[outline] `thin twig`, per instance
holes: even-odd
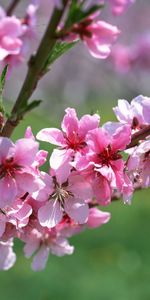
[[[146,137],[150,136],[150,125],[145,125],[144,128],[143,128],[137,132],[132,135],[131,142],[129,145],[127,145],[126,149],[128,149],[136,146],[136,144],[137,146],[140,140],[144,140]]]
[[[16,7],[19,3],[21,0],[13,0],[10,4],[6,10],[6,12],[7,16],[11,16]]]

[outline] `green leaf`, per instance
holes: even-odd
[[[100,10],[105,6],[103,5],[94,5],[88,9],[86,10],[82,8],[82,4],[77,4],[75,3],[71,5],[67,21],[66,20],[65,28],[71,27],[73,25],[81,22],[85,19],[89,17],[93,14],[99,10]]]
[[[5,84],[6,74],[7,76],[8,65],[6,65],[3,70],[0,77],[0,112],[4,113],[5,109],[4,111],[3,102],[3,92]]]
[[[23,116],[28,112],[39,106],[41,104],[42,100],[36,100],[32,101],[32,102],[28,104],[23,107],[20,108],[17,112],[17,113],[12,116],[12,118],[13,120],[22,119]]]
[[[56,42],[56,43],[53,49],[50,53],[48,59],[47,59],[45,64],[43,68],[43,72],[45,72],[46,73],[49,69],[50,65],[61,56],[75,46],[77,42],[68,43],[64,42]]]

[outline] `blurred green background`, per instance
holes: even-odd
[[[26,260],[23,256],[21,242],[15,244],[15,250],[18,256],[16,264],[11,270],[4,272],[0,272],[0,299],[5,300],[13,299],[18,300],[34,299],[39,300],[59,299],[64,300],[68,299],[77,300],[95,300],[99,299],[106,300],[150,300],[150,252],[149,229],[150,222],[149,195],[149,190],[136,192],[131,206],[125,205],[120,201],[113,202],[110,206],[104,209],[112,212],[112,217],[109,223],[98,229],[90,230],[83,232],[79,235],[72,238],[70,242],[75,246],[75,253],[71,256],[60,258],[50,255],[47,267],[44,271],[36,273],[30,269],[31,260]],[[30,114],[22,123],[16,131],[14,135],[14,139],[22,136],[26,127],[31,123],[34,133],[43,127],[59,125],[50,123],[49,119],[36,114]],[[111,109],[109,106],[105,112],[103,121],[111,116]],[[49,149],[49,145],[42,144],[43,146]]]

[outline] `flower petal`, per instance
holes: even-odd
[[[62,146],[66,145],[65,140],[63,134],[60,129],[54,128],[45,128],[38,132],[38,133],[36,137],[37,139],[42,141],[49,142],[51,144],[57,145],[58,146]]]
[[[41,225],[41,226],[51,228],[55,227],[61,220],[63,215],[62,210],[58,201],[56,200],[51,199],[51,200],[39,209],[38,214],[38,218]]]
[[[67,198],[64,205],[64,208],[66,212],[70,217],[71,218],[76,222],[80,224],[82,224],[86,223],[88,219],[89,209],[88,204],[83,202],[82,200],[73,198],[69,197],[71,198]]]

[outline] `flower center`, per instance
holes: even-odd
[[[92,38],[92,33],[89,29],[88,26],[92,23],[92,19],[89,18],[83,21],[78,24],[75,24],[72,29],[72,32],[78,34],[79,34],[81,39],[84,39],[84,37],[91,38]]]
[[[22,167],[14,163],[14,161],[13,157],[10,158],[5,160],[3,164],[0,165],[0,179],[1,179],[6,176],[13,177],[15,176],[16,171],[20,170]]]
[[[55,191],[50,198],[53,198],[59,201],[62,206],[63,206],[64,202],[64,200],[70,196],[73,196],[73,194],[69,191],[65,189],[66,186],[64,185],[60,186],[57,182],[56,184]]]
[[[111,148],[111,145],[107,145],[109,146],[103,150],[99,155],[98,153],[98,159],[99,159],[101,164],[104,165],[105,165],[109,166],[111,163],[111,161],[120,159],[121,158],[122,158],[121,154],[120,154],[116,152],[114,153]]]
[[[66,142],[68,146],[68,148],[70,148],[76,151],[78,151],[82,149],[86,146],[86,143],[81,139],[77,133],[73,133],[72,137],[70,138],[69,138],[66,136],[65,135]]]

